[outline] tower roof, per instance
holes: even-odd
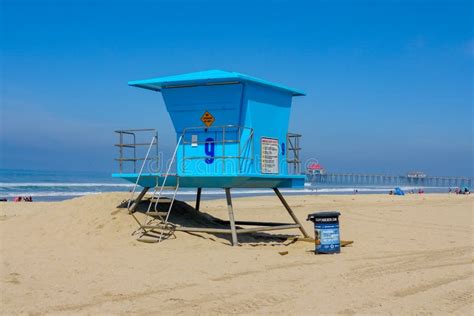
[[[210,85],[225,84],[245,82],[250,82],[280,90],[282,90],[290,93],[294,96],[305,96],[304,92],[279,84],[274,83],[261,79],[239,73],[220,70],[207,70],[205,71],[195,72],[178,75],[168,76],[142,80],[137,80],[128,82],[129,86],[133,86],[148,89],[156,91],[160,91],[164,88],[182,87],[189,86]]]

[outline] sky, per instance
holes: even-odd
[[[46,1],[0,0],[0,84],[0,168],[85,171],[113,171],[118,168],[113,160],[117,155],[115,129],[157,127],[160,137],[160,149],[169,153],[175,145],[174,131],[160,94],[127,86],[127,81],[212,69],[235,71],[276,82],[305,91],[307,96],[294,98],[289,131],[302,134],[303,159],[316,159],[331,172],[356,172],[400,174],[415,170],[434,175],[473,176],[473,82],[474,58],[473,1],[243,1]]]

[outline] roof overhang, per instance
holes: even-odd
[[[190,73],[180,75],[161,77],[142,80],[137,80],[128,82],[128,85],[156,91],[161,91],[162,89],[190,87],[195,86],[206,86],[215,85],[236,84],[244,82],[249,82],[279,90],[281,90],[292,94],[292,96],[305,96],[304,92],[282,85],[274,83],[261,79],[234,72],[230,72],[219,70],[210,70],[206,71]]]

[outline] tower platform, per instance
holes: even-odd
[[[180,187],[193,188],[304,188],[305,175],[240,175],[236,176],[224,175],[204,175],[178,176],[173,174],[168,176],[166,180],[166,186],[170,186],[174,187],[178,185],[178,177]],[[121,173],[115,173],[111,177],[120,178],[136,184],[142,187],[153,187],[162,185],[166,175],[162,173],[144,173],[140,175],[136,173],[125,174]]]

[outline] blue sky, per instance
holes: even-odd
[[[174,141],[172,126],[159,94],[127,86],[126,81],[210,69],[232,70],[284,84],[306,91],[308,96],[294,99],[290,130],[303,134],[304,158],[316,158],[331,171],[402,173],[411,170],[421,170],[434,175],[473,175],[473,71],[474,52],[473,3],[469,1],[125,1],[44,1],[1,0],[1,90],[0,167],[7,168],[113,171],[115,167],[113,160],[116,154],[114,129],[154,126],[159,129],[162,150],[169,151]]]

